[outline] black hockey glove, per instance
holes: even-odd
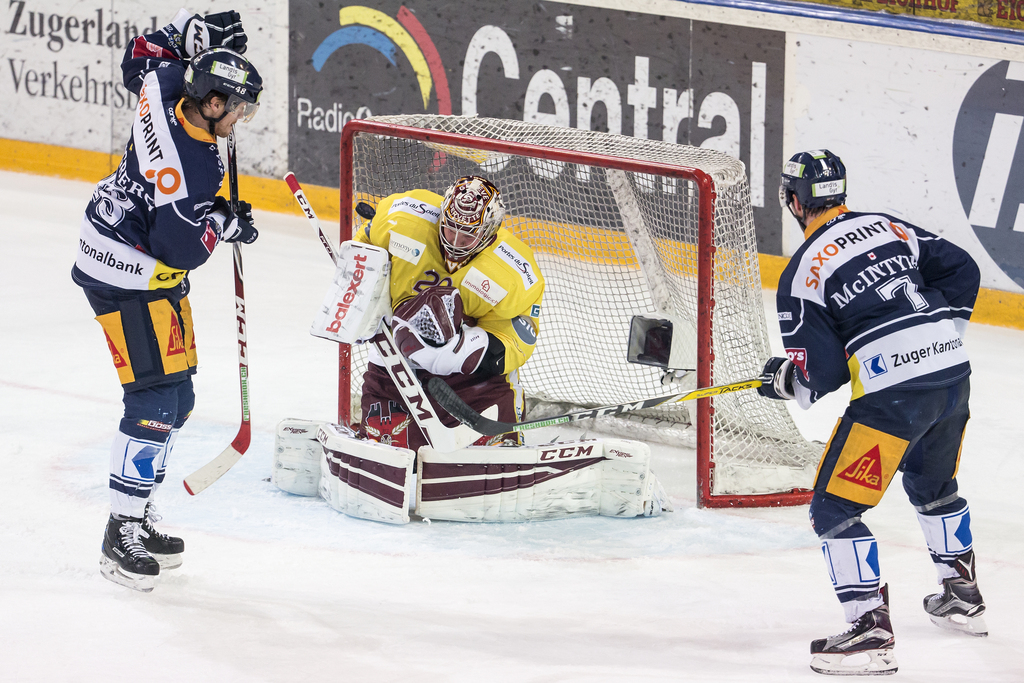
[[[245,52],[247,39],[238,12],[230,11],[202,16],[197,14],[188,20],[183,31],[183,46],[187,56],[191,58],[201,51],[212,47],[224,47],[241,54]]]
[[[761,379],[762,385],[756,389],[759,395],[770,399],[787,400],[795,398],[793,386],[795,379],[795,374],[798,369],[788,358],[772,357],[766,363],[763,369]]]
[[[239,201],[237,214],[231,211],[228,201],[220,196],[216,196],[211,213],[215,217],[220,228],[220,240],[226,242],[241,242],[247,244],[255,242],[258,237],[258,232],[253,225],[252,208],[248,202]]]

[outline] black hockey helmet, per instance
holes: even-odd
[[[214,47],[198,53],[191,61],[185,72],[184,93],[200,103],[211,92],[219,93],[227,99],[225,114],[234,112],[241,106],[243,110],[240,120],[247,122],[255,115],[259,105],[259,100],[263,87],[262,79],[255,67],[239,53],[222,47]]]
[[[828,208],[844,204],[846,197],[846,168],[840,158],[826,149],[797,153],[784,165],[779,190],[780,204],[787,208],[795,194],[801,205],[807,209]]]

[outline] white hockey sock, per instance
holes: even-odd
[[[873,536],[855,538],[831,538],[822,540],[822,550],[833,586],[842,605],[848,622],[853,623],[862,615],[882,604],[882,599],[878,591],[880,580],[877,543]]]
[[[956,557],[970,551],[974,545],[970,525],[969,507],[965,501],[962,509],[952,513],[936,515],[930,515],[918,509],[917,516],[937,570],[939,582],[947,578],[956,578],[958,575],[952,565]]]
[[[110,473],[109,486],[110,490],[111,512],[116,515],[139,519],[144,515],[145,507],[153,489],[155,477],[154,463],[161,457],[164,451],[164,443],[133,438],[119,431],[115,437],[111,450]]]
[[[174,443],[180,430],[176,428],[170,431],[162,452],[154,463],[155,470],[154,477],[154,483],[152,488],[151,497],[156,491],[164,479],[167,465]]]

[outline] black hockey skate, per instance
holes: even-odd
[[[101,546],[100,570],[104,577],[118,584],[143,592],[151,592],[155,586],[155,580],[160,570],[159,564],[148,552],[142,542],[142,537],[145,533],[141,527],[142,520],[129,518],[117,520],[112,514],[108,521]]]
[[[894,640],[889,611],[888,589],[886,584],[879,590],[884,604],[861,616],[846,632],[828,638],[811,641],[812,660],[810,666],[815,672],[831,675],[885,675],[897,673],[897,663],[893,652]]]
[[[957,578],[944,579],[942,583],[943,592],[924,597],[924,608],[933,623],[941,628],[973,636],[984,637],[989,634],[983,617],[986,607],[977,585],[974,554],[972,550],[956,558],[954,567],[959,574]]]
[[[170,536],[156,530],[154,526],[154,522],[159,522],[162,518],[157,512],[152,502],[147,502],[144,515],[141,525],[142,530],[146,535],[142,540],[144,547],[159,564],[162,570],[174,569],[181,566],[182,562],[181,554],[184,550],[184,543],[181,538]]]

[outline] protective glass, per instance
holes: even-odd
[[[229,114],[239,111],[239,121],[247,123],[254,117],[259,107],[258,101],[254,103],[246,101],[236,95],[232,94],[228,99],[226,106],[226,110]]]

